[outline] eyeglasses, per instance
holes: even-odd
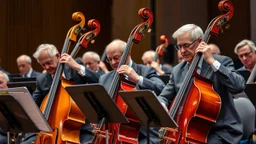
[[[86,65],[91,65],[97,62],[98,61],[94,61],[94,62],[83,63]]]
[[[119,60],[121,58],[122,54],[118,55],[117,55],[112,58],[107,58],[106,61],[107,63],[111,63],[113,59],[114,60],[116,61]]]
[[[252,51],[245,53],[237,56],[240,58],[247,57],[253,52]]]
[[[176,44],[178,45],[175,45],[175,49],[178,50],[180,50],[182,47],[186,49],[188,48],[198,40],[197,38],[196,40],[195,40],[191,43],[187,43],[180,45]]]

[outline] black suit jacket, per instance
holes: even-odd
[[[160,94],[165,85],[164,84],[158,77],[154,68],[146,66],[139,64],[137,64],[133,62],[132,67],[136,72],[138,74],[142,76],[143,78],[143,86],[139,86],[137,83],[136,88],[139,89],[149,89],[155,92],[157,95]],[[105,74],[100,77],[99,83],[103,85],[107,91],[111,88],[111,83],[115,74],[115,71],[111,71]],[[160,142],[159,141],[158,137],[158,132],[152,129],[150,131],[150,138],[151,142],[156,143]],[[143,126],[140,130],[143,136],[144,139],[146,135],[146,130]]]
[[[216,134],[221,137],[226,141],[230,143],[234,144],[239,142],[242,136],[242,127],[241,120],[234,106],[233,96],[228,93],[236,94],[243,91],[245,87],[245,82],[243,77],[234,71],[234,66],[233,62],[230,58],[225,56],[213,55],[215,59],[221,63],[221,65],[218,71],[214,72],[210,65],[203,60],[201,71],[200,75],[209,79],[213,81],[213,87],[216,92],[220,95],[222,103],[221,108],[216,124],[213,125],[211,129],[210,134]],[[170,80],[158,98],[159,100],[167,105],[169,105],[172,101],[178,92],[181,86],[185,76],[188,70],[188,66],[187,62],[183,61],[173,68],[170,76]]]

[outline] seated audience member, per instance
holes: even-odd
[[[36,77],[40,75],[41,73],[34,70],[33,70],[32,66],[32,62],[31,58],[27,55],[22,55],[18,57],[17,60],[17,65],[21,76],[24,77]]]

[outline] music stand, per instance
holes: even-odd
[[[124,116],[111,98],[108,94],[103,86],[99,84],[83,84],[81,85],[68,86],[67,85],[66,90],[78,106],[88,119],[90,122],[95,123],[99,123],[101,119],[105,118],[106,132],[106,143],[108,143],[108,123],[128,123],[128,121],[125,116]]]
[[[25,81],[23,82],[11,82],[7,83],[8,88],[22,87],[26,87],[29,91],[31,94],[35,91],[36,87],[36,81]]]
[[[9,132],[16,133],[26,133],[43,131],[47,132],[51,132],[52,130],[38,107],[34,101],[28,90],[24,87],[21,87],[17,88],[0,89],[0,126],[8,135],[8,144],[10,141]]]
[[[244,91],[247,95],[253,104],[255,107],[256,105],[256,99],[255,94],[256,84],[246,84],[246,87]]]
[[[10,82],[18,82],[31,81],[36,81],[36,77],[11,77],[10,80]]]
[[[147,129],[147,143],[149,144],[149,127],[178,127],[178,126],[175,122],[169,115],[158,100],[156,95],[150,90],[138,90],[136,91],[120,91],[119,93],[128,106],[137,117],[140,121]]]

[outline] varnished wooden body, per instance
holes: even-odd
[[[163,144],[171,144],[202,143],[207,143],[207,137],[211,128],[211,126],[215,123],[220,111],[221,107],[221,101],[220,97],[213,89],[211,83],[208,83],[197,78],[194,78],[193,83],[192,81],[191,89],[185,101],[186,104],[181,106],[178,111],[182,112],[176,115],[175,119],[179,127],[180,128],[166,128],[167,132],[164,138]]]
[[[37,140],[36,140],[35,144],[79,144],[80,142],[80,130],[82,126],[85,122],[85,116],[79,108],[71,98],[65,89],[65,85],[66,86],[71,84],[66,80],[62,80],[62,82],[59,86],[54,101],[48,121],[49,124],[53,130],[53,132],[49,133],[40,132],[37,136]],[[48,94],[44,99],[40,107],[41,111],[44,112],[44,111],[48,97]]]

